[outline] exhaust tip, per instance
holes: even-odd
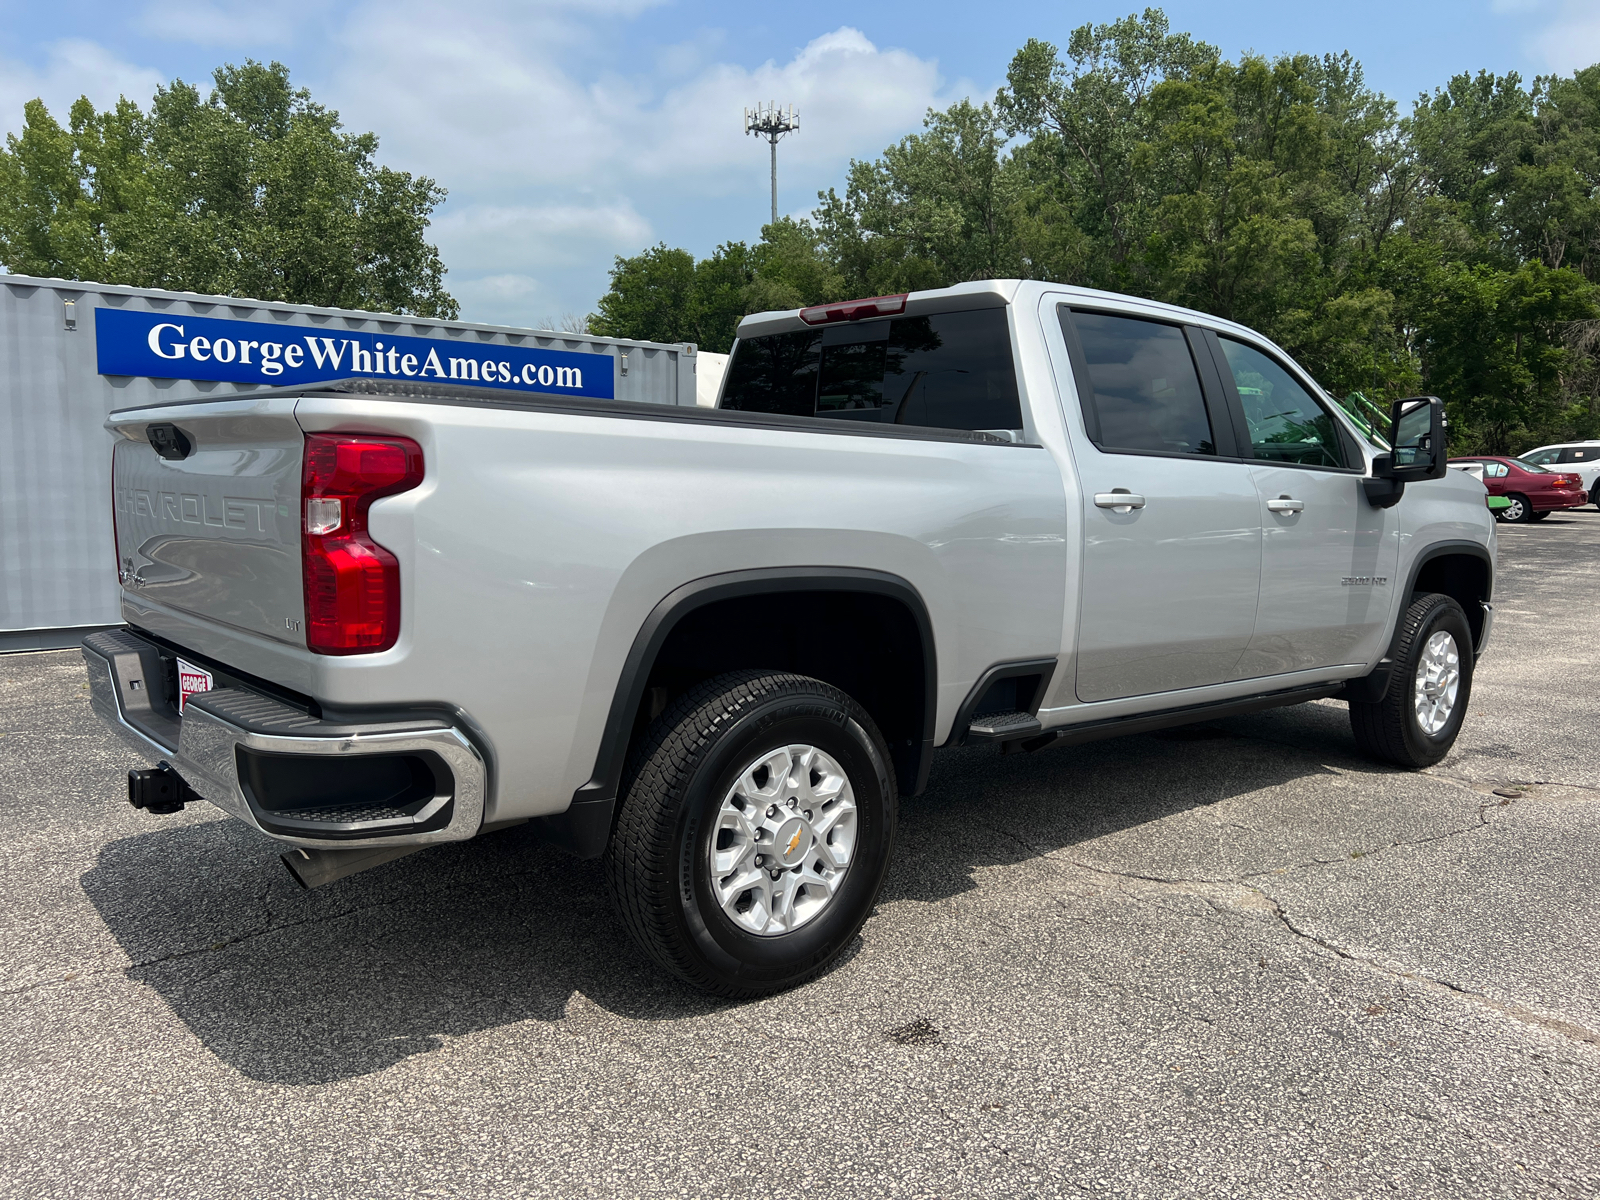
[[[290,875],[302,889],[310,890],[425,849],[425,845],[341,849],[327,849],[298,847],[280,856]]]

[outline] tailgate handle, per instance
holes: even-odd
[[[180,460],[187,458],[192,451],[193,444],[190,438],[176,426],[170,423],[153,423],[147,426],[146,432],[149,443],[163,459]]]

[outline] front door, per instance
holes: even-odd
[[[1217,378],[1199,334],[1172,323],[1062,307],[1060,316],[1075,375],[1087,439],[1074,439],[1073,453],[1083,495],[1084,538],[1075,692],[1083,702],[1191,689],[1228,680],[1252,636],[1260,574],[1260,507],[1250,465],[1235,458],[1231,426],[1219,403]]]
[[[1337,430],[1334,418],[1285,365],[1261,349],[1229,337],[1218,337],[1224,385],[1235,387],[1248,435],[1263,529],[1260,601],[1253,635],[1232,676],[1244,679],[1369,661],[1377,655],[1399,583],[1393,577],[1399,547],[1394,534],[1398,509],[1377,509],[1366,501],[1361,484],[1365,465]]]

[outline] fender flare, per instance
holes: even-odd
[[[673,590],[653,607],[636,634],[615,687],[590,779],[576,790],[567,811],[535,819],[533,823],[542,838],[584,858],[599,857],[609,839],[633,724],[656,658],[678,623],[696,610],[719,601],[765,594],[801,592],[855,592],[889,597],[905,605],[917,628],[923,655],[923,726],[913,787],[908,794],[919,794],[925,787],[931,764],[938,700],[937,658],[932,624],[921,594],[908,580],[890,573],[860,568],[828,567],[786,567],[721,573],[690,581]]]
[[[1401,618],[1415,589],[1417,580],[1424,566],[1435,559],[1462,554],[1480,559],[1485,565],[1487,576],[1487,589],[1480,602],[1486,603],[1492,599],[1494,582],[1494,560],[1487,548],[1480,543],[1466,540],[1450,540],[1432,544],[1417,555],[1409,568],[1405,587],[1395,608],[1393,625],[1384,655],[1367,675],[1348,680],[1335,698],[1370,703],[1381,702],[1387,693],[1393,662],[1390,650],[1398,633]],[[1473,624],[1473,614],[1467,614],[1476,636],[1482,627],[1482,618]],[[1481,644],[1473,648],[1475,660],[1481,648]]]

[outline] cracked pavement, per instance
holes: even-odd
[[[1140,737],[1006,758],[985,747],[941,755],[927,796],[904,803],[896,863],[878,911],[845,963],[809,987],[755,1004],[712,1002],[663,977],[631,945],[609,909],[598,865],[569,860],[518,831],[431,850],[310,893],[296,890],[268,841],[201,805],[167,818],[133,812],[122,799],[129,754],[89,713],[76,652],[0,657],[0,1120],[0,1197],[751,1196],[1514,1197],[1600,1195],[1600,751],[1594,732],[1600,676],[1600,513],[1588,510],[1502,531],[1497,627],[1457,750],[1433,771],[1403,775],[1356,757],[1343,706],[1329,701]]]

